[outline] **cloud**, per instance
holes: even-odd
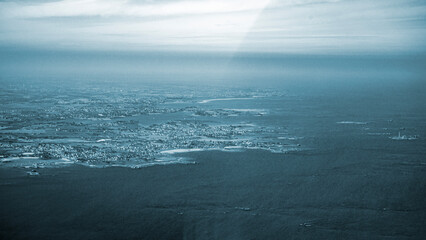
[[[426,22],[424,18],[426,14],[426,4],[419,1],[402,0],[380,1],[357,0],[359,1],[343,0],[339,1],[293,1],[294,5],[288,5],[288,1],[280,1],[272,7],[266,9],[251,30],[242,45],[241,49],[253,49],[262,46],[262,51],[327,52],[380,52],[421,51],[425,50],[426,30]]]
[[[132,4],[125,0],[62,0],[64,1],[51,2],[34,5],[22,5],[18,7],[14,6],[10,7],[5,13],[10,17],[27,18],[59,17],[84,16],[117,16],[126,17],[130,16],[134,17],[178,15],[225,13],[255,10],[262,10],[268,2],[267,0],[233,0],[229,1],[223,0],[211,0],[197,1],[193,0],[187,1],[139,1],[138,4]]]
[[[34,2],[24,1],[14,1],[0,2],[0,44],[14,44],[69,48],[108,49],[116,48],[125,49],[175,49],[245,51],[312,51],[399,51],[425,49],[426,38],[426,4],[419,0],[359,1],[343,0],[155,0],[77,0],[45,1],[39,0]]]

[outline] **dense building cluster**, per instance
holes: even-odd
[[[65,159],[75,162],[91,164],[124,164],[128,162],[151,162],[161,158],[168,154],[167,150],[180,149],[206,149],[257,148],[280,152],[295,148],[276,137],[285,134],[285,130],[270,126],[261,126],[250,123],[250,119],[259,118],[269,113],[264,109],[248,109],[216,108],[208,104],[199,104],[199,98],[204,95],[197,96],[183,91],[181,95],[175,94],[156,94],[151,91],[106,91],[92,90],[70,92],[66,95],[57,95],[53,92],[45,92],[37,96],[28,94],[18,102],[9,102],[0,112],[1,133],[0,142],[0,157],[4,159],[30,157],[46,160]],[[246,97],[252,92],[221,92],[221,98],[240,96]],[[217,97],[211,93],[207,97]]]

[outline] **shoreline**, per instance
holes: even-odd
[[[104,163],[94,162],[86,162],[74,161],[66,158],[54,159],[43,159],[39,157],[35,157],[33,153],[29,156],[0,158],[0,168],[7,169],[11,168],[32,169],[54,168],[58,168],[74,166],[82,166],[92,168],[100,168],[119,167],[135,169],[159,165],[182,164],[192,164],[197,163],[191,158],[175,156],[177,155],[195,152],[217,151],[226,152],[243,152],[253,150],[265,151],[272,153],[280,153],[285,154],[306,151],[306,149],[301,149],[288,147],[285,149],[277,150],[258,147],[228,146],[221,148],[198,148],[174,149],[161,151],[158,158],[152,161],[132,161],[111,163],[110,161],[105,161]]]

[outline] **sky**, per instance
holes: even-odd
[[[426,48],[426,0],[386,0],[381,1],[367,0],[60,0],[17,0],[15,1],[0,1],[0,46],[6,46],[82,50],[151,50],[255,52],[310,53],[371,52],[423,52]]]

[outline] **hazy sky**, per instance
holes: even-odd
[[[297,52],[383,52],[424,51],[426,47],[426,1],[422,0],[64,0],[60,1],[50,0],[20,1],[0,1],[0,44],[4,46],[20,46],[67,49],[161,50],[191,50]]]

